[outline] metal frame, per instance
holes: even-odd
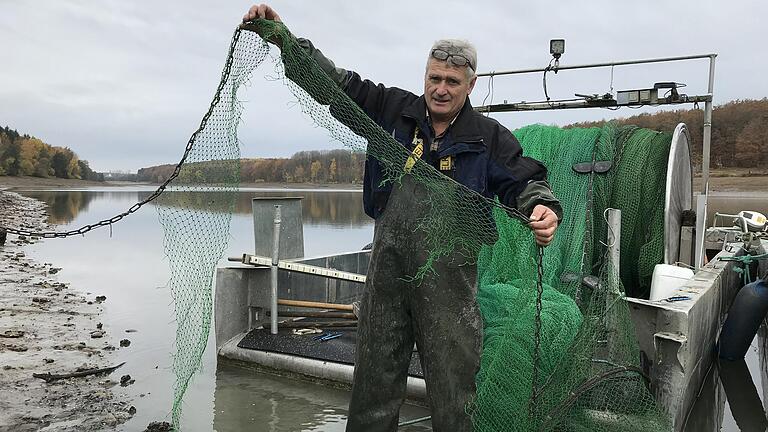
[[[278,334],[278,324],[277,320],[278,316],[278,275],[279,253],[281,221],[281,205],[274,205],[273,236],[273,241],[272,258],[270,263],[271,267],[270,280],[271,280],[270,287],[271,291],[270,298],[271,324],[271,334],[275,335]]]
[[[362,283],[366,283],[366,275],[359,274],[322,267],[299,263],[291,261],[278,260],[274,267],[288,271],[312,275],[320,276],[333,279]],[[244,264],[258,266],[273,266],[272,258],[247,254],[243,254],[242,258],[229,258],[229,261],[241,262]]]
[[[716,53],[707,54],[643,59],[576,65],[568,65],[549,68],[539,68],[483,73],[476,75],[480,77],[489,77],[535,73],[542,73],[546,71],[558,71],[656,63],[709,59],[709,71],[707,95],[691,96],[684,100],[672,102],[619,104],[614,100],[598,99],[573,99],[557,101],[523,102],[515,104],[501,104],[481,106],[474,108],[480,112],[503,112],[533,110],[545,110],[587,108],[598,108],[645,105],[650,106],[704,102],[702,165],[703,188],[702,199],[697,208],[695,251],[694,266],[697,271],[701,266],[704,253],[704,235],[709,186],[709,175],[713,91]]]

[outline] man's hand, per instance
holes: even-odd
[[[274,21],[278,22],[282,22],[280,16],[269,6],[265,4],[253,5],[249,10],[243,17],[243,22],[251,21],[260,18]]]
[[[547,246],[552,241],[556,229],[558,225],[558,218],[554,211],[543,205],[536,205],[534,208],[530,217],[531,222],[529,224],[534,233],[537,244],[541,246]]]

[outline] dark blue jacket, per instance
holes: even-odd
[[[469,188],[488,198],[496,196],[505,206],[516,208],[528,216],[537,204],[548,205],[561,219],[562,210],[559,202],[552,194],[546,181],[546,169],[540,162],[522,155],[522,148],[510,131],[495,120],[477,113],[467,99],[460,113],[441,140],[436,154],[431,154],[428,150],[434,137],[434,132],[428,119],[425,99],[405,90],[393,87],[386,87],[361,78],[357,73],[338,68],[328,59],[308,39],[299,38],[298,43],[316,62],[320,67],[370,118],[405,147],[409,152],[413,150],[412,138],[417,125],[425,145],[425,159],[434,165],[441,159],[451,155],[454,159],[452,169],[443,173]],[[381,163],[369,154],[366,160],[364,180],[364,210],[370,217],[377,218],[385,209],[391,190],[391,182],[382,182],[386,179]],[[285,73],[307,91],[313,91],[312,84],[304,82],[307,78],[301,69],[288,67]],[[315,90],[311,95],[320,103],[326,105],[332,102],[332,96]],[[333,116],[335,108],[332,103],[330,109]]]
[[[497,196],[503,204],[514,208],[518,207],[517,198],[530,182],[546,181],[546,169],[540,162],[522,155],[522,148],[510,131],[493,119],[477,113],[467,99],[460,113],[441,140],[436,155],[430,155],[429,146],[435,135],[428,118],[425,98],[404,90],[375,84],[368,80],[362,80],[357,73],[349,72],[342,88],[363,110],[374,121],[410,151],[413,150],[412,138],[417,125],[425,144],[425,154],[423,158],[434,165],[441,159],[452,155],[455,159],[451,170],[442,172],[467,187],[489,198]],[[391,182],[381,185],[385,175],[378,160],[369,155],[366,161],[364,184],[364,209],[369,216],[377,218],[385,208],[391,189]],[[532,210],[531,206],[521,210],[528,213]],[[541,203],[550,204],[552,200],[542,200]]]

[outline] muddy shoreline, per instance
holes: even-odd
[[[41,240],[34,237],[9,235],[0,248],[0,367],[0,431],[93,431],[111,429],[128,420],[135,412],[126,396],[114,390],[126,372],[118,369],[112,373],[60,379],[48,382],[32,374],[58,375],[113,366],[117,363],[114,352],[120,348],[119,335],[112,335],[101,326],[102,302],[109,301],[95,293],[84,293],[57,278],[55,264],[37,262],[25,255],[24,247]],[[48,229],[46,207],[42,202],[0,189],[0,226],[18,227],[35,231]]]

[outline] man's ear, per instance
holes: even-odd
[[[477,80],[477,76],[475,74],[471,80],[469,86],[468,94],[472,94],[471,93],[475,85]]]

